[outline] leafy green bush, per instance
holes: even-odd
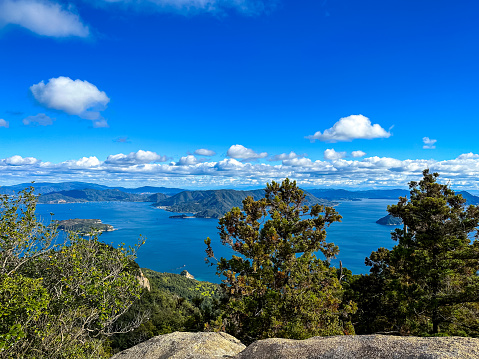
[[[104,339],[112,333],[113,324],[140,296],[141,290],[133,264],[135,249],[115,248],[100,242],[95,235],[86,239],[70,233],[64,243],[55,243],[56,235],[55,228],[43,225],[34,215],[37,201],[32,189],[19,192],[17,196],[0,195],[0,358],[99,358],[108,356],[103,347]],[[133,329],[125,326],[124,331]]]

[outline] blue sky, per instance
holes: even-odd
[[[241,187],[263,187],[266,182],[288,176],[309,187],[362,188],[402,187],[428,166],[457,188],[479,189],[478,105],[479,101],[479,31],[476,20],[479,10],[478,1],[340,0],[301,1],[279,0],[0,0],[0,186],[31,181],[85,181],[122,186],[156,185],[189,188]]]

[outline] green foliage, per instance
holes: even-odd
[[[135,249],[115,248],[98,241],[96,235],[86,239],[70,233],[65,243],[54,243],[56,233],[54,228],[45,226],[35,218],[36,199],[31,189],[20,192],[16,197],[0,196],[1,213],[0,228],[0,358],[96,358],[108,356],[102,346],[106,336],[110,335],[114,323],[140,296],[141,290],[133,263]]]
[[[217,263],[217,274],[226,277],[222,285],[226,295],[224,314],[211,325],[214,330],[224,329],[247,344],[259,338],[280,337],[300,339],[318,335],[353,334],[354,330],[346,317],[354,311],[354,303],[342,304],[342,290],[337,270],[329,266],[329,262],[339,251],[333,243],[327,243],[325,227],[336,221],[340,221],[341,217],[333,208],[315,205],[310,208],[304,204],[305,194],[292,182],[287,179],[281,184],[273,182],[267,185],[264,198],[256,201],[250,196],[243,201],[243,209],[234,208],[219,220],[219,233],[223,244],[228,245],[238,254],[229,259],[221,258]],[[207,237],[207,253],[210,258],[214,258],[211,242]],[[318,259],[314,253],[319,250],[326,259]]]
[[[166,291],[183,298],[192,301],[196,298],[213,299],[220,299],[221,294],[219,285],[213,283],[194,280],[181,275],[169,273],[160,273],[146,268],[142,271],[148,278],[150,280],[150,284],[156,288]]]
[[[410,199],[400,197],[398,204],[387,208],[390,214],[403,220],[404,228],[398,228],[392,234],[392,238],[399,243],[390,251],[382,247],[366,259],[366,264],[371,266],[370,275],[357,279],[355,288],[362,322],[368,322],[367,326],[358,331],[367,332],[381,330],[420,335],[477,335],[478,331],[479,278],[477,274],[479,267],[479,241],[475,240],[471,243],[470,234],[475,231],[479,223],[479,208],[475,206],[465,206],[465,201],[461,195],[456,195],[448,186],[437,183],[438,173],[432,174],[425,170],[421,182],[410,182]],[[373,305],[379,310],[375,311],[366,308]]]
[[[119,319],[115,326],[120,327],[129,323],[139,316],[148,318],[137,329],[127,334],[114,335],[110,341],[112,352],[116,353],[158,335],[170,333],[176,331],[203,331],[205,323],[212,319],[215,314],[216,303],[219,298],[219,285],[190,279],[177,274],[161,273],[146,269],[141,269],[150,282],[151,290],[144,293],[139,301],[135,302],[128,312]]]

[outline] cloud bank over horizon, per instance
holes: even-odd
[[[177,162],[165,163],[169,158],[152,151],[139,151],[126,154],[109,155],[104,161],[92,156],[69,160],[58,163],[45,162],[33,157],[12,156],[0,160],[0,171],[5,185],[33,181],[81,181],[116,184],[122,183],[129,186],[139,186],[144,184],[190,188],[232,188],[246,186],[255,186],[262,187],[266,182],[282,180],[287,177],[296,180],[303,186],[346,188],[379,188],[406,187],[409,181],[418,179],[425,168],[440,174],[443,181],[450,181],[455,188],[470,189],[479,189],[479,154],[469,153],[463,154],[454,159],[440,161],[419,159],[398,160],[393,158],[376,156],[351,160],[343,158],[334,151],[328,160],[314,160],[304,157],[284,158],[280,164],[242,162],[232,158],[225,158],[221,160],[201,162],[191,155],[181,157]]]

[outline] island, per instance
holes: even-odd
[[[169,218],[211,218],[216,219],[220,218],[234,207],[242,207],[242,203],[245,198],[250,196],[256,201],[265,197],[265,190],[253,190],[245,191],[229,189],[223,189],[221,190],[208,190],[184,191],[172,196],[160,200],[152,205],[155,207],[171,212],[180,213],[194,213],[190,216],[182,215],[174,215]],[[333,206],[338,203],[327,200],[318,198],[305,191],[305,200],[304,204],[310,206],[315,204],[319,204],[329,206]]]
[[[197,217],[193,215],[189,215],[183,214],[181,215],[177,215],[169,216],[169,218],[184,219],[188,219],[197,218]]]
[[[402,225],[403,223],[402,219],[397,217],[392,216],[392,215],[389,214],[384,217],[383,217],[375,222],[381,225],[396,226]]]
[[[60,220],[56,220],[52,223],[57,226],[58,229],[66,231],[72,231],[84,235],[92,233],[99,233],[107,231],[113,231],[114,227],[111,225],[102,223],[101,219],[77,219]]]

